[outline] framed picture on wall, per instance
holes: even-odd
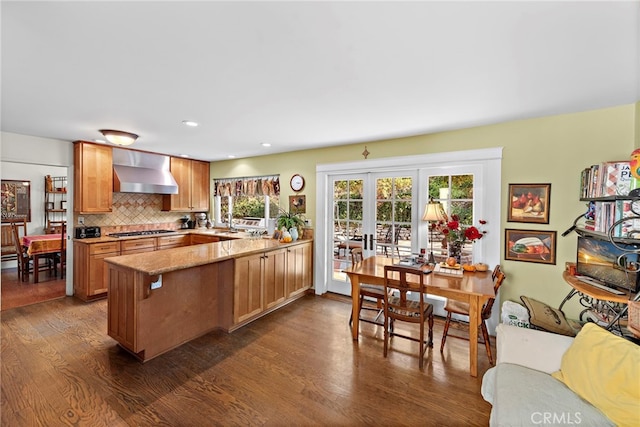
[[[556,264],[556,241],[557,231],[527,230],[505,229],[505,259],[508,260],[539,263],[550,264]]]
[[[1,216],[2,222],[10,222],[20,220],[31,221],[30,196],[30,181],[18,180],[1,180],[1,184],[0,189],[1,193]]]
[[[508,222],[540,223],[549,224],[549,205],[551,184],[509,184],[508,205]]]
[[[296,195],[294,196],[289,196],[289,212],[297,214],[302,214],[306,213],[306,195]]]

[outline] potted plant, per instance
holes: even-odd
[[[301,214],[294,213],[285,211],[284,209],[280,209],[280,214],[278,217],[276,222],[278,229],[284,229],[293,235],[295,233],[297,237],[297,235],[302,236],[303,229],[305,225],[305,222]],[[297,240],[296,236],[293,240]]]

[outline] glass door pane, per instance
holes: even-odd
[[[413,220],[412,215],[412,177],[380,177],[376,179],[376,204],[375,253],[379,255],[395,257],[410,255],[412,251]]]
[[[474,224],[474,203],[473,199],[474,195],[474,175],[470,174],[462,174],[460,175],[444,175],[430,176],[428,180],[428,196],[437,202],[441,203],[448,218],[457,218],[461,228],[464,229]],[[437,228],[430,232],[430,239],[433,239],[433,251],[437,261],[443,261],[447,256],[447,241],[444,235]],[[472,262],[473,248],[473,243],[467,240],[463,246],[462,257],[463,262]]]
[[[333,244],[331,257],[332,261],[330,279],[328,285],[328,291],[347,295],[350,294],[350,285],[346,276],[342,271],[351,265],[350,251],[356,247],[362,247],[365,257],[376,255],[394,257],[406,256],[414,252],[413,229],[418,220],[413,218],[412,206],[414,197],[411,187],[416,178],[403,172],[394,177],[391,173],[369,174],[358,174],[332,177],[333,204],[332,233]]]
[[[365,177],[354,176],[343,179],[337,177],[332,181],[333,197],[333,216],[332,220],[333,226],[332,237],[333,241],[332,268],[333,281],[337,283],[335,291],[343,294],[342,288],[349,288],[346,275],[341,272],[351,264],[350,252],[352,248],[362,246],[363,236],[363,208]]]

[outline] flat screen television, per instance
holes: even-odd
[[[638,270],[640,266],[640,245],[615,243],[615,245],[609,241],[596,238],[579,236],[577,246],[577,260],[576,264],[577,274],[595,279],[603,285],[627,291],[638,292],[640,275]]]

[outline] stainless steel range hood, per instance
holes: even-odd
[[[123,149],[113,148],[114,188],[114,192],[142,193],[161,194],[178,194],[178,186],[176,181],[170,172],[170,160],[169,156]]]

